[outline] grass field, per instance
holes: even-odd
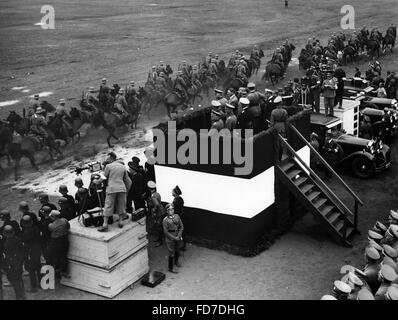
[[[112,83],[125,84],[132,79],[139,83],[145,82],[149,68],[161,60],[176,67],[181,60],[196,62],[210,51],[220,54],[222,58],[228,58],[234,49],[249,50],[256,42],[266,50],[266,57],[288,37],[297,47],[296,56],[308,37],[315,35],[323,40],[340,27],[340,8],[347,3],[342,0],[291,0],[287,10],[281,0],[229,0],[129,1],[125,0],[107,1],[94,0],[78,1],[65,1],[57,0],[45,2],[55,7],[55,30],[43,30],[34,24],[40,22],[42,2],[37,0],[2,0],[0,4],[0,101],[19,100],[16,104],[0,108],[0,118],[5,117],[11,109],[19,110],[26,105],[29,95],[38,92],[50,92],[47,101],[56,104],[59,98],[66,98],[68,105],[76,105],[83,89],[93,85],[97,86],[104,75]],[[395,207],[397,167],[396,163],[389,171],[369,180],[363,181],[344,174],[344,178],[365,202],[359,221],[362,234],[355,239],[353,249],[338,247],[326,235],[321,233],[311,216],[306,216],[268,250],[253,258],[240,258],[226,253],[193,246],[188,247],[180,274],[168,276],[162,285],[154,289],[138,286],[133,290],[126,290],[117,298],[122,299],[317,299],[331,290],[333,281],[337,279],[340,266],[346,264],[361,265],[363,249],[366,243],[366,232],[376,220],[384,218],[390,208]],[[356,25],[378,26],[383,30],[397,18],[398,4],[396,0],[353,0],[349,2],[356,9]],[[12,191],[13,181],[7,180],[0,185],[0,207],[16,208],[19,201],[28,199],[36,211],[38,204],[31,192]],[[94,295],[63,287],[53,292],[42,292],[28,297],[32,299],[99,299]],[[167,254],[165,248],[150,248],[150,263],[155,269],[166,272]],[[102,135],[95,134],[68,152],[71,156],[78,147],[82,156],[90,147],[84,148],[84,143],[97,146],[97,151],[105,148]],[[382,57],[384,72],[389,69],[398,71],[397,54]],[[288,69],[288,78],[299,74],[296,65]],[[43,164],[42,170],[52,170],[54,165]],[[13,298],[12,289],[6,289],[6,298]],[[25,87],[26,92],[11,89],[15,87]],[[364,70],[367,62],[362,62],[358,65]],[[396,143],[392,153],[397,159]],[[347,69],[352,72],[353,65]]]

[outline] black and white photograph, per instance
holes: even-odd
[[[398,300],[398,95],[397,0],[16,0],[0,0],[0,300],[66,300],[127,301],[146,317],[194,318],[241,317],[253,313],[250,302],[261,300]]]

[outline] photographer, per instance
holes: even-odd
[[[104,222],[102,227],[97,230],[103,232],[108,231],[108,219],[106,218],[113,216],[115,211],[119,217],[119,221],[118,225],[121,229],[123,225],[122,221],[126,215],[126,208],[127,192],[131,186],[131,182],[124,164],[121,160],[117,160],[117,155],[112,152],[108,154],[107,163],[108,163],[105,168],[104,175],[107,179],[106,196],[104,210]]]

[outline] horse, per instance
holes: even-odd
[[[40,106],[46,111],[43,114],[44,117],[46,117],[48,113],[52,113],[55,112],[56,108],[51,104],[49,103],[45,100],[43,100],[40,104]]]
[[[382,47],[383,53],[385,53],[387,48],[390,46],[390,50],[392,54],[393,50],[393,49],[395,45],[395,40],[394,36],[388,33],[389,34],[386,34],[382,41]]]
[[[380,57],[380,42],[374,39],[369,39],[367,43],[368,54],[370,58],[375,56]]]
[[[73,137],[73,133],[71,125],[69,128],[68,128],[61,116],[60,116],[56,114],[54,117],[51,117],[47,125],[47,131],[50,132],[54,139],[59,139],[65,141],[67,145],[69,141],[70,140],[68,139]]]
[[[142,102],[141,105],[142,110],[147,114],[148,120],[150,117],[150,112],[153,108],[157,108],[163,101],[164,97],[163,93],[159,91],[154,89],[148,85],[144,86],[146,87],[139,87],[138,94],[138,99]]]
[[[355,48],[351,45],[348,45],[343,49],[342,54],[343,54],[342,59],[345,65],[348,61],[351,62],[353,62],[355,57],[357,54],[357,52]]]
[[[84,123],[91,123],[92,121],[92,117],[91,113],[87,111],[79,110],[75,107],[71,107],[70,115],[71,119],[72,133],[72,142],[75,136],[77,136],[79,142],[81,137],[79,129],[81,128]]]
[[[129,113],[131,117],[131,125],[132,129],[137,128],[138,120],[140,116],[141,112],[141,101],[135,97],[135,96],[128,93],[126,95],[126,99],[128,106],[127,110]]]
[[[13,133],[14,131],[22,136],[25,136],[29,131],[30,126],[30,122],[29,118],[23,117],[22,117],[14,111],[10,111],[10,112],[6,120],[10,125],[10,129],[11,129]]]
[[[163,101],[167,111],[167,113],[170,119],[171,119],[171,113],[174,113],[177,109],[178,107],[183,106],[186,102],[184,98],[183,98],[174,91],[169,93],[165,96]]]
[[[265,71],[263,77],[262,75],[262,80],[271,80],[271,82],[273,86],[277,83],[278,83],[279,79],[282,78],[283,74],[283,70],[281,66],[279,64],[271,62],[268,62],[265,68]]]

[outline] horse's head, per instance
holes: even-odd
[[[6,120],[8,122],[11,124],[15,124],[20,122],[22,119],[22,117],[14,111],[10,111],[10,112]]]
[[[54,106],[45,100],[40,103],[40,106],[48,112],[53,112],[57,109]]]
[[[81,114],[79,110],[75,107],[71,107],[70,111],[70,115],[72,119],[76,119],[80,118],[80,114]]]

